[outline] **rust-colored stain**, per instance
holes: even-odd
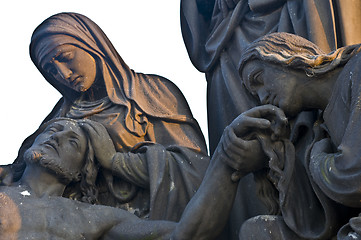
[[[18,233],[21,227],[21,218],[18,207],[15,203],[9,196],[4,193],[0,193],[0,240],[17,240],[18,238]]]

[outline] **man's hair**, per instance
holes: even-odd
[[[78,124],[77,120],[66,118],[57,118],[49,121],[41,125],[38,130],[40,135],[50,124],[59,121],[70,121],[78,125],[83,132],[86,139],[86,148],[84,156],[84,164],[80,171],[71,169],[65,169],[59,164],[52,159],[43,157],[42,155],[35,150],[29,149],[24,153],[24,158],[26,161],[35,162],[40,165],[49,170],[58,176],[59,180],[63,182],[68,187],[62,196],[85,202],[95,204],[98,200],[98,190],[96,183],[98,172],[99,167],[95,160],[94,151],[86,131],[82,124]],[[91,124],[91,121],[88,122]]]
[[[81,171],[80,189],[81,197],[80,201],[89,203],[94,204],[98,202],[98,188],[96,184],[98,173],[99,168],[97,164],[96,164],[94,151],[89,139],[88,139],[87,150],[85,156],[85,163]],[[88,135],[86,134],[87,138],[88,138]]]

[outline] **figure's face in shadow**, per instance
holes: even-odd
[[[87,140],[85,134],[74,121],[61,120],[48,125],[42,133],[38,135],[30,149],[28,150],[32,155],[32,161],[35,162],[38,160],[49,163],[58,167],[62,170],[69,170],[69,172],[79,171],[83,167],[87,144]]]
[[[85,92],[91,87],[95,80],[96,76],[96,63],[94,58],[87,52],[82,49],[75,46],[65,44],[67,45],[61,45],[52,50],[46,57],[43,62],[42,68],[51,75],[58,81],[64,85],[78,92]]]
[[[274,64],[258,60],[252,60],[247,62],[242,70],[242,78],[247,89],[254,95],[258,97],[262,105],[269,104],[277,106],[284,110],[285,114],[289,116],[294,116],[302,110],[302,97],[299,90],[302,79],[299,72],[290,69],[286,69],[281,66]]]

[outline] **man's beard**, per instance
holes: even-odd
[[[36,149],[30,148],[24,152],[24,160],[26,163],[33,164],[37,164],[48,170],[58,176],[60,180],[67,184],[74,181],[79,181],[81,177],[80,176],[80,171],[74,171],[73,169],[69,169],[63,162],[53,158],[49,156],[41,149]],[[65,161],[69,161],[67,158]]]

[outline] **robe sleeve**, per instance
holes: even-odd
[[[179,220],[184,208],[197,190],[202,180],[210,158],[204,154],[195,152],[194,150],[188,148],[177,146],[164,147],[163,145],[150,143],[139,147],[129,153],[117,153],[114,159],[112,173],[127,181],[150,190],[150,219],[156,219]]]
[[[149,188],[149,179],[147,165],[147,160],[145,155],[140,153],[121,153],[117,152],[113,158],[112,167],[112,172],[114,176],[117,176],[135,185],[145,188]]]

